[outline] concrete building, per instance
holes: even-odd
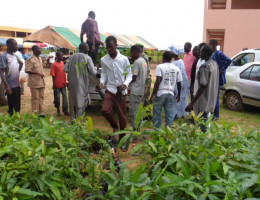
[[[231,57],[242,50],[244,48],[260,48],[260,0],[205,0],[204,17],[204,22],[203,41],[208,43],[210,39],[217,39],[219,43],[221,50],[227,55]]]

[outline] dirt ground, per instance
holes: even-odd
[[[46,85],[44,96],[44,108],[45,114],[54,116],[58,119],[70,120],[72,118],[69,116],[57,116],[56,109],[54,106],[53,101],[54,100],[52,86],[52,78],[49,73],[50,73],[50,69],[48,68],[44,68],[44,72]],[[113,131],[112,130],[109,125],[101,114],[100,112],[101,106],[101,102],[92,102],[92,105],[88,108],[87,109],[86,115],[93,118],[94,124],[94,128],[98,128],[107,130],[109,132]],[[22,95],[21,104],[21,114],[27,112],[31,113],[31,95],[30,90],[27,86],[26,82],[25,85],[24,95]],[[0,107],[0,112],[3,113],[7,113],[7,106],[2,106],[4,107]],[[153,76],[153,81],[154,79],[154,73],[156,65],[152,65],[152,69],[151,72]]]
[[[50,73],[50,69],[48,68],[44,68],[44,72],[46,85],[45,89],[44,98],[44,110],[46,115],[50,115],[53,116],[57,119],[62,120],[66,120],[70,121],[72,117],[63,115],[61,116],[57,116],[57,112],[55,106],[54,108],[53,99],[54,101],[52,86],[52,77],[48,74]],[[94,128],[97,129],[101,129],[105,131],[109,134],[113,133],[112,132],[112,129],[109,124],[102,115],[100,111],[101,109],[101,102],[92,102],[92,105],[88,107],[86,112],[86,116],[91,117],[92,117],[94,124]],[[143,160],[142,156],[132,157],[130,153],[132,149],[134,146],[134,144],[131,144],[129,149],[128,151],[124,153],[120,152],[120,156],[122,161],[125,162],[129,161],[133,161],[134,162],[128,164],[129,169],[130,168],[135,168],[140,165],[143,161]],[[31,95],[30,90],[27,86],[27,83],[25,83],[25,87],[24,94],[21,98],[21,114],[27,112],[31,113]],[[0,113],[8,114],[7,113],[7,111],[8,107],[7,106],[4,106],[0,107]],[[152,65],[151,68],[152,68],[151,72],[153,76],[153,81],[154,79],[154,73],[156,65]],[[130,123],[128,123],[129,128],[130,127]]]
[[[242,127],[249,128],[256,128],[260,129],[260,109],[252,107],[245,106],[243,112],[236,112],[228,110],[225,106],[221,104],[220,110],[221,114],[221,119],[225,119],[228,123],[233,121],[237,123],[241,124],[242,121],[246,123],[242,123]],[[58,117],[56,114],[56,110],[54,107],[53,100],[52,79],[49,74],[50,70],[49,68],[44,68],[44,71],[46,83],[44,105],[45,113],[54,116],[58,119],[66,120],[70,120],[72,118],[68,116],[62,116]],[[100,113],[101,107],[101,102],[94,102],[87,110],[86,115],[93,118],[94,124],[94,128],[102,129],[108,132],[108,133],[112,133],[112,129],[108,123]],[[27,86],[27,83],[25,83],[25,91],[23,96],[22,94],[21,113],[27,112],[31,113],[31,102],[30,98],[31,98],[30,90]],[[151,68],[152,80],[153,84],[155,82],[155,78],[154,74],[155,72],[156,64],[151,64]],[[7,106],[2,106],[4,107],[0,107],[0,113],[7,113]],[[217,123],[221,124],[221,120]]]
[[[241,126],[244,130],[248,131],[255,128],[260,130],[260,109],[256,108],[246,107],[243,112],[234,112],[227,109],[221,104],[220,111],[221,109],[221,120],[217,120],[217,124],[221,125],[223,118],[227,123],[235,122]],[[57,119],[64,120],[70,120],[72,117],[63,115],[61,116],[57,116],[56,110],[54,107],[53,100],[52,79],[49,74],[50,70],[49,68],[44,68],[44,71],[46,83],[44,104],[45,114],[53,116]],[[94,124],[94,129],[101,129],[105,131],[109,134],[112,134],[112,129],[109,124],[101,114],[100,109],[101,111],[101,102],[94,102],[91,106],[87,108],[86,116],[92,117]],[[145,161],[143,155],[138,156],[134,158],[130,153],[133,147],[132,143],[129,150],[124,153],[120,151],[120,156],[122,161],[125,162],[130,161],[134,161],[127,166],[134,169]],[[27,86],[27,83],[25,83],[25,91],[22,97],[21,114],[27,112],[31,113],[31,102],[30,98],[31,98],[30,90]],[[151,66],[152,82],[155,83],[155,77],[154,75],[156,66],[155,64]],[[7,106],[2,106],[4,107],[0,107],[0,113],[7,113]],[[128,122],[128,128],[130,125]]]

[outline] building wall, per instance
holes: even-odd
[[[15,37],[15,33],[11,31],[0,30],[0,37]]]
[[[231,57],[233,56],[244,48],[260,48],[260,9],[231,9],[232,0],[226,0],[226,9],[208,9],[208,1],[210,0],[205,0],[204,17],[204,24],[203,41],[208,42],[209,38],[207,36],[207,30],[217,30],[219,29],[224,30],[225,34],[224,35],[224,39],[223,50],[225,54]],[[235,1],[232,5],[234,6]]]

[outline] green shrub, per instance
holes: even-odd
[[[69,125],[67,122],[57,121],[52,117],[43,119],[36,116],[30,116],[27,114],[21,116],[17,113],[12,117],[5,115],[0,115],[0,119],[1,123],[0,128],[0,178],[0,199],[77,199],[81,193],[97,194],[102,186],[100,181],[103,170],[103,166],[110,158],[110,154],[107,148],[106,142],[100,139],[91,140],[95,137],[96,132],[98,137],[102,135],[97,131],[93,130],[93,124],[91,124],[91,120],[85,121],[83,117],[78,119],[74,125]],[[93,157],[90,153],[91,147],[98,140],[103,149],[102,156]]]
[[[129,134],[123,138],[122,144],[125,142],[129,143],[136,134],[145,135],[149,138],[144,142],[134,147],[131,153],[141,152],[147,157],[151,158],[149,163],[143,165],[135,172],[125,169],[121,169],[118,177],[114,174],[105,174],[104,178],[109,184],[109,189],[104,199],[138,199],[142,200],[155,199],[189,199],[212,200],[223,199],[227,200],[240,199],[260,199],[260,133],[254,130],[249,133],[245,134],[241,131],[239,133],[231,131],[234,124],[227,125],[224,121],[222,129],[213,122],[207,133],[201,133],[198,125],[203,122],[198,121],[195,126],[186,124],[177,124],[172,128],[166,128],[158,130],[146,130],[140,133],[135,132]]]

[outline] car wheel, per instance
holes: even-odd
[[[226,100],[226,104],[229,109],[235,111],[241,111],[243,107],[242,102],[242,100],[240,96],[237,92],[232,92],[234,91],[230,92],[227,95]]]
[[[5,86],[3,82],[1,82],[0,87],[0,105],[4,106],[8,104],[7,100],[7,96]]]

